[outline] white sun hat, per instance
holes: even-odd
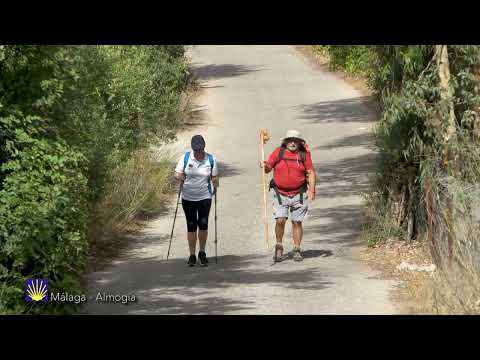
[[[303,137],[302,136],[301,132],[297,130],[289,130],[286,133],[286,135],[283,139],[282,137],[282,141],[288,138],[297,138],[303,141],[305,141]]]

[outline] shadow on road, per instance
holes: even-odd
[[[374,121],[376,117],[376,101],[374,96],[362,96],[364,97],[359,97],[334,101],[327,101],[311,104],[307,104],[296,106],[295,109],[301,111],[300,119],[309,120],[314,123],[350,122],[363,122]]]
[[[303,252],[302,251],[303,258],[306,259],[320,257],[329,257],[333,255],[333,252],[330,250],[307,250]]]
[[[220,178],[227,177],[232,177],[237,176],[242,174],[241,168],[238,167],[234,165],[218,161],[217,164]]]
[[[148,313],[163,314],[224,314],[234,311],[249,309],[253,309],[253,303],[242,299],[242,291],[254,291],[255,287],[264,284],[270,286],[299,289],[321,290],[333,283],[322,280],[322,276],[317,269],[282,269],[281,266],[274,268],[269,268],[265,261],[265,256],[259,255],[251,255],[241,256],[227,255],[218,257],[218,264],[214,264],[214,258],[210,258],[210,265],[205,268],[186,266],[186,259],[172,259],[168,261],[154,258],[117,265],[114,272],[103,272],[104,280],[92,285],[100,288],[105,292],[116,292],[120,289],[136,296],[138,301],[127,306],[120,304],[108,304],[113,313],[136,314]],[[242,289],[229,296],[229,291],[232,287]],[[321,256],[320,252],[305,252],[311,256]],[[215,294],[225,294],[221,297],[210,295]],[[323,252],[324,256],[330,256],[328,252]],[[93,288],[93,292],[100,291]]]
[[[306,250],[301,252],[304,259],[308,259],[320,257],[329,257],[333,255],[333,252],[330,250]],[[287,254],[287,258],[283,261],[287,261],[289,260],[293,261],[293,250]]]
[[[199,66],[194,64],[192,68],[194,76],[199,80],[205,80],[223,78],[228,78],[240,76],[252,72],[264,70],[257,66],[238,65],[232,64],[215,64],[203,65]]]
[[[369,176],[376,171],[376,154],[371,153],[342,159],[336,162],[315,164],[319,187],[317,193],[317,201],[321,203],[323,199],[336,199],[347,202],[325,208],[315,208],[310,210],[309,217],[313,222],[307,222],[305,232],[317,234],[322,238],[314,241],[320,244],[339,244],[353,246],[360,244],[359,235],[361,231],[362,215],[362,203],[349,204],[352,200],[348,197],[355,197],[367,192],[370,188]]]
[[[373,150],[375,149],[373,135],[370,133],[363,133],[355,135],[349,136],[330,142],[324,145],[322,145],[312,148],[315,150],[331,150],[336,148],[345,147],[362,147],[367,148]]]
[[[372,153],[368,153],[359,156],[347,158],[331,163],[318,163],[314,165],[317,175],[317,183],[319,184],[318,195],[319,198],[325,197],[327,198],[359,195],[369,190],[370,185],[369,176],[376,172],[376,154]]]
[[[361,205],[343,205],[334,207],[319,209],[312,209],[309,215],[310,219],[320,219],[321,221],[317,224],[305,226],[305,232],[312,233],[317,233],[321,235],[321,239],[313,241],[322,244],[338,244],[354,246],[360,244],[359,236],[361,229]]]

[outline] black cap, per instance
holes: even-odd
[[[205,142],[204,138],[200,135],[196,135],[192,137],[191,142],[191,147],[193,151],[203,150],[205,147]]]

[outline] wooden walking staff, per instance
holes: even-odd
[[[269,240],[268,220],[267,213],[267,205],[266,182],[266,176],[264,168],[262,166],[262,182],[263,194],[264,212],[265,234],[265,238],[268,248],[270,247]],[[270,138],[267,129],[261,129],[260,132],[260,144],[261,160],[263,165],[265,157],[264,149],[264,145]]]

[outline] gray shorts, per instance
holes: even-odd
[[[281,198],[281,206],[278,201],[277,194],[273,191],[273,202],[274,218],[288,218],[289,209],[291,216],[291,220],[297,222],[302,222],[307,214],[308,210],[308,197],[306,191],[303,195],[303,204],[301,204],[300,199],[300,194],[290,197],[279,194]]]

